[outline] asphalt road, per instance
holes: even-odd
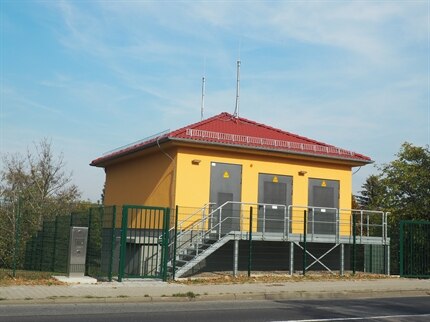
[[[202,321],[208,322],[249,321],[422,321],[430,321],[430,296],[422,297],[367,299],[350,299],[340,300],[336,299],[312,300],[260,301],[210,301],[150,303],[95,303],[34,305],[0,305],[0,321],[12,322],[17,321],[101,321],[173,321],[177,322]]]

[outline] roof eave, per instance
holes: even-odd
[[[171,138],[166,136],[158,140],[153,140],[147,143],[137,147],[136,148],[127,150],[122,152],[120,150],[118,153],[108,156],[93,160],[90,164],[90,166],[101,167],[103,167],[109,163],[116,160],[135,153],[140,152],[151,147],[153,147],[166,142],[170,140]]]

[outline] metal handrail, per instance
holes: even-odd
[[[370,227],[381,227],[381,237],[384,244],[388,243],[387,242],[387,216],[389,212],[378,211],[374,210],[358,209],[339,209],[340,213],[345,212],[350,213],[351,218],[354,212],[360,214],[360,220],[358,224],[360,227],[360,233],[359,237],[360,241],[364,238],[362,237],[370,237]],[[369,220],[371,215],[379,215],[381,219],[381,223],[373,223]],[[352,217],[349,221],[350,225],[350,229],[352,232]],[[366,229],[365,236],[363,230],[364,226]]]
[[[198,214],[198,213],[202,211],[204,215],[204,213],[205,209],[210,206],[216,204],[214,203],[210,202],[203,205],[203,206],[193,213],[184,219],[179,222],[178,223],[177,227],[178,225],[179,230],[182,230],[182,224],[186,222],[191,218]],[[169,232],[175,229],[173,226],[169,231]],[[202,218],[203,220],[203,217]]]
[[[334,211],[336,220],[332,223],[335,225],[335,233],[334,238],[339,241],[341,230],[341,226],[345,222],[342,218],[342,214],[349,212],[350,216],[355,212],[360,213],[360,240],[365,233],[364,230],[365,227],[368,235],[370,227],[382,227],[381,237],[385,245],[387,241],[387,220],[388,212],[376,211],[371,210],[334,208],[326,207],[307,206],[266,204],[264,203],[252,203],[233,201],[228,201],[205,214],[204,210],[215,203],[210,203],[206,204],[196,212],[180,222],[183,223],[196,215],[199,211],[203,211],[202,217],[197,220],[185,229],[181,229],[175,237],[181,242],[176,246],[178,250],[194,245],[196,246],[201,245],[207,236],[212,233],[217,232],[218,241],[224,235],[221,231],[222,225],[229,219],[235,218],[240,220],[239,229],[242,233],[245,217],[244,210],[244,206],[252,206],[263,207],[262,219],[263,221],[262,226],[263,239],[266,232],[266,209],[269,207],[277,207],[284,208],[284,214],[283,218],[275,221],[283,222],[283,236],[288,237],[293,221],[293,212],[298,209],[311,210],[311,237],[312,239],[315,232],[314,224],[320,222],[314,216],[315,210],[319,210]],[[222,217],[222,209],[229,204],[238,204],[241,206],[239,210],[240,217],[233,216]],[[369,218],[372,215],[381,215],[381,223],[374,224]],[[210,225],[206,224],[216,213],[219,218],[218,222],[214,225],[212,220]],[[196,252],[193,258],[199,255],[198,247],[196,247]],[[170,248],[173,244],[173,240],[169,245]],[[351,225],[352,221],[350,217],[349,224]]]
[[[328,211],[326,210],[333,211],[334,211],[335,215],[335,221],[332,223],[335,224],[335,236],[334,236],[336,241],[339,240],[340,234],[340,222],[339,217],[340,219],[339,213],[340,209],[336,208],[328,207],[308,206],[296,205],[289,205],[288,208],[288,214],[289,218],[294,218],[293,217],[293,210],[298,208],[299,209],[306,210],[308,211],[308,215],[312,215],[310,230],[311,228],[311,232],[309,235],[311,236],[311,240],[315,239],[314,238],[315,232],[315,223],[319,223],[320,221],[316,221],[315,218],[315,210]],[[320,222],[322,223],[326,223],[328,222]],[[308,235],[308,233],[306,230],[306,234]],[[307,217],[306,220],[308,220]],[[292,219],[290,220],[293,221]]]
[[[210,212],[209,212],[207,216],[204,216],[199,220],[195,222],[185,230],[181,230],[181,232],[175,238],[179,239],[191,231],[198,231],[203,232],[205,225],[206,221],[213,216],[216,212],[220,211],[221,212],[224,207],[229,204],[238,204],[242,206],[262,206],[264,209],[268,207],[282,207],[286,210],[288,206],[279,204],[253,203],[241,202],[231,201],[227,201]],[[221,228],[223,224],[227,218],[235,218],[233,217],[225,217],[221,220],[214,226],[209,227],[204,233],[197,233],[196,235],[191,234],[191,238],[183,242],[179,245],[177,245],[177,249],[181,249],[182,246],[191,244],[193,240],[200,236],[200,237],[207,236],[206,232],[211,232],[215,230],[219,227]],[[284,210],[284,220],[285,234],[288,234],[289,230],[289,222],[288,213]],[[241,225],[243,217],[241,214],[240,220]],[[172,242],[168,245],[170,246],[174,243]],[[243,210],[238,210],[241,212]],[[218,230],[221,232],[221,229]],[[197,227],[201,227],[200,229]]]

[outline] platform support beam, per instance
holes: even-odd
[[[340,244],[340,275],[343,276],[344,274],[344,244]]]
[[[233,276],[236,277],[237,277],[238,273],[238,264],[239,246],[239,240],[234,240],[234,255],[233,266]]]
[[[294,243],[292,242],[290,242],[290,261],[289,270],[289,274],[292,276],[294,272]]]

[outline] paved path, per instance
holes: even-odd
[[[415,296],[430,295],[430,280],[409,279],[393,278],[369,280],[327,281],[307,281],[293,282],[203,285],[188,285],[148,280],[143,281],[107,282],[89,285],[21,286],[0,287],[0,305],[15,303],[80,302],[122,302],[145,301],[186,301],[190,299],[196,300],[265,299],[320,298],[341,298]]]

